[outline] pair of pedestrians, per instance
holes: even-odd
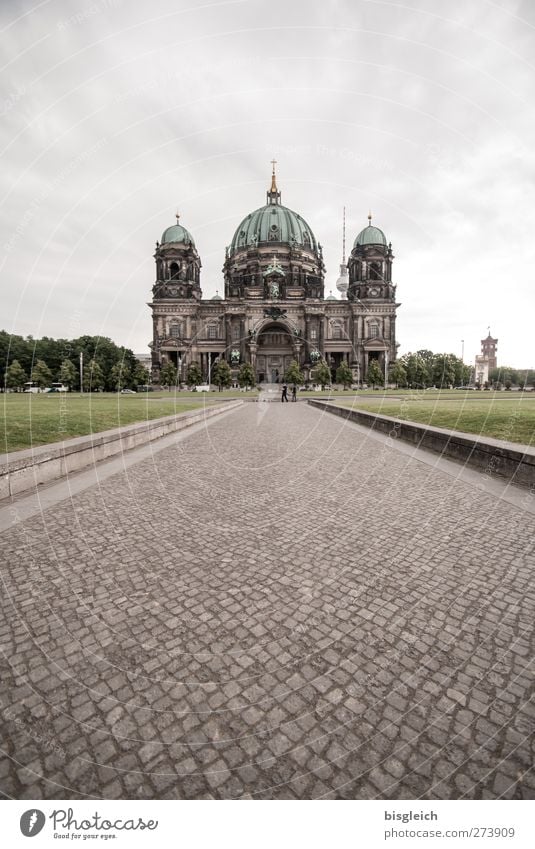
[[[288,388],[286,384],[283,384],[282,389],[281,402],[289,402],[288,395]],[[295,384],[292,387],[292,402],[296,402],[297,398],[297,388]]]

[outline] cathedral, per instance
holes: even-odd
[[[156,280],[152,290],[153,339],[151,345],[153,383],[159,383],[160,369],[170,360],[177,368],[180,382],[185,381],[189,363],[197,362],[207,382],[214,362],[222,357],[228,362],[235,380],[241,363],[251,362],[258,383],[280,383],[292,360],[298,361],[305,380],[314,380],[314,369],[322,360],[329,366],[334,381],[337,368],[344,360],[352,370],[356,385],[365,381],[370,360],[376,359],[384,373],[396,357],[396,287],[392,280],[393,248],[368,214],[368,224],[357,235],[347,262],[345,254],[345,221],[343,257],[337,284],[341,300],[332,295],[325,298],[325,268],[321,245],[304,217],[282,204],[274,165],[265,205],[248,214],[238,226],[224,254],[224,295],[203,300],[201,285],[201,259],[192,234],[178,221],[166,229],[155,248]]]

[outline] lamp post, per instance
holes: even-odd
[[[83,351],[81,351],[80,354],[80,362],[79,366],[80,376],[80,393],[83,394]]]
[[[462,347],[462,349],[461,360],[464,365],[464,339],[462,339],[461,341]]]
[[[385,389],[387,388],[388,380],[388,352],[386,349],[385,352],[384,371]]]

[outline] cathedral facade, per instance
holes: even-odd
[[[334,380],[337,367],[344,361],[350,366],[356,383],[364,382],[370,361],[376,358],[384,373],[396,357],[396,287],[392,280],[393,252],[383,232],[370,222],[357,236],[347,262],[344,254],[337,286],[343,298],[325,297],[325,269],[321,245],[308,224],[300,215],[282,204],[274,169],[265,205],[248,214],[237,228],[224,256],[224,297],[201,298],[201,260],[193,237],[179,221],[166,229],[155,248],[156,280],[152,292],[153,339],[151,346],[153,383],[159,383],[160,369],[170,360],[177,367],[180,381],[184,381],[189,363],[198,362],[206,382],[216,359],[226,358],[235,378],[241,364],[251,362],[259,384],[280,382],[293,359],[298,362],[306,380],[314,380],[314,367],[324,360],[330,368]]]

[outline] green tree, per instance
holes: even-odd
[[[96,360],[92,359],[86,365],[84,368],[83,377],[83,383],[84,391],[98,391],[103,389],[105,383],[102,368]]]
[[[160,371],[160,384],[163,386],[167,386],[170,392],[171,387],[176,385],[177,375],[177,369],[172,361],[167,361]]]
[[[293,360],[287,370],[284,377],[285,381],[289,383],[298,385],[302,385],[303,381],[303,376],[298,364],[297,361]]]
[[[230,366],[224,359],[220,359],[212,366],[211,378],[212,382],[216,384],[221,392],[223,387],[229,387],[232,382],[232,376]]]
[[[403,363],[399,360],[392,364],[389,370],[389,381],[395,384],[396,388],[403,387],[407,385],[407,371]]]
[[[7,387],[18,391],[23,388],[24,385],[27,380],[27,375],[17,359],[13,361],[6,370],[5,375],[5,383]]]
[[[453,385],[455,381],[455,367],[452,356],[448,354],[436,354],[433,361],[432,376],[434,385],[439,388],[447,388]]]
[[[253,386],[255,383],[255,373],[251,363],[246,362],[241,365],[238,374],[238,382],[241,387],[246,389]]]
[[[367,383],[371,385],[374,389],[378,385],[384,385],[384,379],[381,367],[376,359],[372,359],[369,363],[366,379]]]
[[[52,379],[52,373],[45,362],[42,360],[37,360],[32,369],[32,381],[41,389],[51,383]]]
[[[342,384],[345,390],[352,385],[353,381],[353,375],[351,370],[349,366],[344,359],[336,371],[336,379],[337,383]]]
[[[114,390],[118,391],[128,386],[131,381],[131,372],[124,362],[117,362],[112,367],[107,382]]]
[[[495,385],[499,383],[506,386],[509,384],[509,388],[513,385],[517,385],[524,382],[523,375],[521,376],[518,369],[508,366],[501,366],[501,367],[490,370],[489,377],[493,384]]]
[[[315,380],[321,385],[322,389],[326,389],[324,388],[331,383],[331,372],[326,362],[322,360],[319,364],[314,371]]]
[[[410,388],[423,388],[430,385],[431,381],[430,369],[428,363],[429,359],[427,355],[431,352],[424,351],[425,356],[423,357],[418,353],[409,353],[400,358],[400,362],[404,365],[407,373],[407,382]]]
[[[138,361],[135,367],[134,371],[132,375],[132,381],[135,386],[142,385],[144,386],[149,384],[150,380],[149,370],[141,363]]]
[[[118,346],[110,339],[106,337],[92,336],[82,336],[69,343],[72,349],[78,351],[82,351],[86,362],[93,360],[99,365],[105,377],[105,384],[106,388],[111,390],[115,388],[111,382],[111,370],[114,364],[118,362],[123,363],[132,373],[135,368],[137,361],[132,351]]]
[[[64,359],[61,364],[58,375],[58,379],[65,385],[71,389],[77,381],[78,376],[76,368],[70,359]]]
[[[195,387],[202,383],[202,373],[199,364],[193,361],[188,367],[187,371],[186,382],[189,387]]]
[[[435,354],[431,350],[427,349],[419,349],[416,353],[416,355],[421,362],[423,362],[428,369],[431,370],[434,362]]]

